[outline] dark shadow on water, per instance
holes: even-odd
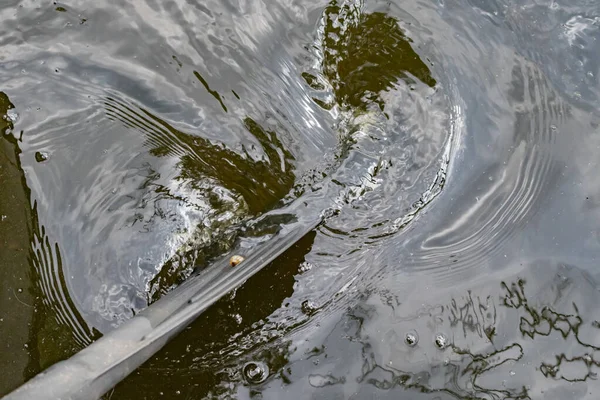
[[[163,265],[160,272],[151,280],[149,302],[153,302],[174,286],[187,278],[193,267],[202,268],[214,258],[229,250],[240,233],[244,221],[280,206],[295,184],[294,157],[281,141],[276,132],[265,128],[251,117],[245,117],[242,122],[245,129],[258,142],[262,155],[260,159],[255,159],[244,146],[239,153],[219,143],[215,143],[198,135],[183,132],[146,110],[113,98],[107,98],[103,104],[109,117],[143,133],[149,153],[158,158],[171,157],[177,160],[177,175],[174,179],[210,203],[210,213],[197,226],[189,243]],[[165,187],[155,185],[154,190],[163,197],[188,202]],[[223,188],[234,197],[223,196]],[[199,237],[210,237],[210,241],[195,239]],[[219,218],[227,214],[236,216],[233,218]]]
[[[209,199],[215,202],[215,207],[219,206],[217,197],[214,193],[214,188],[199,184],[207,179],[216,181],[214,186],[221,186],[242,197],[251,216],[273,209],[288,193],[293,186],[295,177],[293,163],[294,157],[283,145],[275,132],[264,128],[250,117],[244,118],[243,123],[248,132],[257,140],[265,154],[264,159],[254,160],[244,148],[241,154],[227,148],[223,144],[214,143],[200,136],[179,131],[167,122],[155,116],[145,109],[137,109],[111,97],[104,102],[109,117],[120,121],[130,127],[146,133],[146,144],[151,154],[157,157],[177,157],[180,174],[176,179],[185,181]]]
[[[256,350],[256,357],[269,366],[271,372],[285,381],[287,374],[284,368],[288,362],[289,344],[264,345],[282,337],[284,332],[265,328],[264,323],[271,313],[282,307],[286,297],[291,296],[298,268],[311,248],[316,234],[311,233],[241,287],[233,298],[222,299],[162,350],[106,396],[112,399],[128,399],[142,396],[148,399],[169,398],[178,395],[187,398],[233,394],[230,387],[220,385],[232,379],[241,379],[239,371],[248,354]],[[281,201],[292,189],[295,182],[293,157],[278,138],[277,133],[264,128],[256,121],[247,116],[242,123],[259,143],[266,159],[256,161],[244,150],[239,153],[198,136],[182,132],[146,110],[135,108],[115,99],[108,99],[105,103],[108,115],[145,134],[150,153],[157,157],[178,157],[179,179],[188,183],[207,198],[214,198],[213,206],[218,209],[224,207],[206,186],[193,185],[208,178],[241,197],[248,206],[248,215],[258,215],[281,205]],[[323,72],[333,87],[336,99],[343,107],[362,113],[375,103],[383,112],[385,105],[380,94],[392,88],[400,80],[412,85],[418,80],[431,87],[437,85],[430,70],[411,46],[411,40],[401,31],[398,20],[383,13],[357,14],[349,7],[331,3],[325,11],[327,18],[323,45],[325,50]],[[194,257],[177,257],[167,263],[153,282],[159,294],[180,281],[172,279],[182,267],[182,260],[189,264],[191,258],[197,266],[226,251],[234,240],[234,236],[223,235],[208,248],[194,249]],[[281,326],[290,329],[309,318],[297,310],[294,314],[307,317],[297,321],[282,321]],[[302,74],[314,89],[322,89],[313,75]],[[333,19],[345,14],[346,29],[342,32]],[[258,332],[263,341],[254,342]],[[197,76],[209,91],[208,85]]]
[[[325,10],[324,14],[326,19],[323,36],[323,73],[333,88],[338,103],[345,108],[350,108],[356,111],[365,111],[371,103],[376,103],[383,112],[385,105],[379,93],[391,89],[400,79],[409,84],[415,84],[415,78],[431,87],[435,86],[436,80],[432,77],[430,69],[414,50],[411,45],[412,40],[404,35],[397,19],[382,12],[363,13],[352,5],[338,5],[338,1],[332,1]],[[322,89],[315,78],[309,74],[304,74],[307,83],[315,89]]]
[[[285,299],[293,294],[295,279],[306,254],[310,253],[316,234],[313,230],[283,254],[238,289],[235,294],[222,299],[203,314],[189,327],[155,356],[104,397],[111,400],[140,398],[151,399],[170,398],[179,394],[186,398],[203,398],[209,394],[214,395],[227,393],[229,389],[220,386],[221,381],[229,379],[223,368],[229,366],[239,373],[244,361],[235,357],[257,349],[262,349],[257,355],[258,360],[266,364],[272,372],[280,371],[288,362],[287,355],[289,351],[285,345],[260,347],[266,343],[278,338],[283,333],[276,331],[259,335],[262,340],[247,341],[243,338],[253,332],[258,334],[268,322],[268,317],[276,310],[284,305]],[[304,322],[296,320],[294,325]]]

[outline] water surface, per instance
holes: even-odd
[[[459,399],[474,398],[593,398],[598,370],[598,242],[597,180],[600,6],[592,1],[564,1],[277,2],[167,1],[136,0],[94,4],[82,1],[43,4],[20,0],[0,6],[0,107],[1,120],[0,187],[1,365],[0,393],[5,394],[50,365],[65,358],[126,320],[236,244],[249,251],[283,225],[326,214],[329,218],[268,267],[210,309],[163,350],[105,396],[112,399],[155,398],[389,398]],[[250,361],[268,367],[263,379],[249,379],[243,368]]]

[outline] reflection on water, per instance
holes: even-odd
[[[233,377],[244,381],[243,368],[246,362],[235,362],[235,367],[224,371],[220,371],[230,361],[243,357],[247,351],[254,350],[259,352],[255,360],[266,364],[271,372],[277,373],[286,366],[290,343],[278,343],[274,346],[262,349],[261,345],[278,341],[282,332],[280,327],[290,330],[306,321],[308,316],[300,314],[290,306],[287,312],[287,318],[270,318],[271,314],[283,305],[287,307],[286,302],[293,294],[297,274],[302,273],[306,254],[311,251],[316,235],[312,232],[304,237],[235,292],[218,302],[189,327],[181,333],[178,340],[172,342],[155,357],[146,363],[110,394],[115,398],[133,398],[141,391],[151,398],[158,398],[160,393],[167,397],[179,394],[194,398],[224,395],[231,392],[229,385],[220,383]]]
[[[149,153],[157,157],[176,157],[179,174],[174,179],[184,182],[198,192],[198,196],[205,198],[215,210],[228,209],[217,190],[221,187],[228,191],[232,197],[241,203],[238,207],[245,209],[247,214],[254,215],[264,212],[272,208],[286,196],[294,184],[294,177],[293,155],[285,148],[275,132],[266,130],[251,118],[246,117],[243,122],[247,130],[259,143],[264,154],[259,160],[255,160],[243,147],[241,154],[226,148],[224,144],[214,144],[204,138],[179,131],[167,122],[156,117],[146,110],[138,111],[109,97],[105,103],[109,117],[117,119],[130,127],[141,130],[147,136],[146,143]]]
[[[62,269],[59,246],[46,235],[44,226],[39,226],[36,202],[31,207],[31,194],[21,167],[21,149],[22,137],[16,140],[12,121],[18,117],[15,107],[4,93],[0,92],[0,185],[3,189],[3,196],[0,202],[0,275],[3,289],[0,296],[0,336],[2,340],[2,350],[0,354],[0,368],[11,373],[4,374],[0,380],[0,393],[6,393],[22,383],[23,378],[27,379],[56,362],[70,356],[90,343],[94,334],[82,320],[68,294]]]
[[[478,176],[474,177],[477,193],[464,192],[457,194],[457,208],[461,212],[446,216],[443,227],[425,239],[421,247],[424,252],[415,254],[415,264],[424,269],[436,268],[438,262],[443,262],[452,255],[460,260],[460,264],[451,270],[440,272],[439,278],[455,279],[456,275],[477,267],[486,259],[503,251],[505,242],[512,239],[519,230],[524,228],[539,210],[537,205],[552,189],[558,179],[561,163],[553,157],[553,146],[556,142],[558,130],[570,116],[570,107],[559,98],[540,69],[523,59],[515,57],[506,67],[510,69],[509,80],[503,82],[502,89],[506,91],[505,98],[511,123],[496,142],[492,150],[477,148],[483,154],[492,151],[496,153],[495,158]],[[467,254],[460,254],[468,249]],[[496,116],[488,115],[490,119]]]
[[[241,153],[229,149],[223,144],[214,143],[197,135],[188,134],[178,130],[165,121],[153,115],[149,111],[135,108],[109,97],[104,103],[108,117],[117,120],[130,128],[139,130],[146,136],[145,144],[150,154],[156,157],[170,157],[176,160],[177,175],[172,176],[173,182],[178,182],[175,190],[156,182],[159,174],[150,175],[144,185],[151,188],[157,197],[172,199],[186,204],[201,213],[201,220],[191,228],[192,236],[173,257],[168,260],[150,283],[152,301],[174,284],[186,279],[196,265],[204,266],[211,258],[222,254],[231,247],[237,235],[235,224],[239,224],[253,216],[259,215],[279,205],[290,192],[295,182],[293,156],[284,146],[274,131],[266,130],[253,119],[246,117],[243,122],[246,129],[258,143],[262,155],[257,160],[242,146]],[[144,216],[133,217],[131,224],[144,224]],[[195,197],[189,199],[181,195],[182,188]],[[256,153],[257,148],[253,145],[250,151]]]
[[[379,398],[432,398],[473,399],[510,399],[561,398],[561,380],[571,382],[595,379],[598,365],[594,353],[597,347],[598,312],[593,308],[598,296],[587,275],[577,268],[540,261],[515,269],[520,270],[507,281],[493,276],[482,285],[436,292],[436,302],[421,303],[428,297],[419,286],[405,294],[394,295],[384,288],[374,288],[360,294],[354,306],[338,315],[338,321],[323,328],[323,333],[315,337],[308,331],[294,334],[298,346],[290,350],[289,363],[280,375],[274,374],[270,383],[260,386],[249,386],[246,393],[259,392],[266,398],[279,398],[290,391],[326,398],[363,398],[371,393],[370,387],[376,388]],[[421,339],[415,346],[405,342],[406,332],[416,332]],[[448,344],[440,348],[437,337],[448,335]],[[580,315],[584,308],[589,316],[585,319]],[[312,372],[304,379],[307,370]]]
[[[597,171],[600,31],[597,4],[585,0],[544,2],[492,0],[485,2],[290,1],[114,1],[109,4],[74,0],[66,5],[17,1],[0,6],[0,89],[9,95],[0,97],[0,129],[13,132],[0,138],[0,276],[4,282],[0,296],[0,368],[19,371],[0,380],[2,393],[88,343],[98,333],[110,330],[235,244],[247,251],[281,226],[328,211],[329,219],[242,287],[222,300],[105,398],[369,398],[412,399],[595,398],[598,365],[597,256],[600,252]]]

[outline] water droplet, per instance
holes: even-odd
[[[318,307],[315,303],[309,300],[305,300],[302,304],[301,307],[302,312],[307,315],[311,315],[314,314]]]
[[[44,152],[36,152],[35,155],[35,160],[40,163],[43,162],[47,161],[49,157],[48,153]]]
[[[22,288],[18,288],[17,291],[18,293],[22,293],[23,291],[23,289]]]
[[[411,331],[405,334],[405,343],[409,346],[413,347],[417,345],[418,341],[418,336],[416,332],[415,331]]]
[[[448,341],[445,335],[440,333],[441,334],[436,335],[435,340],[435,344],[439,349],[443,349],[448,345]]]
[[[248,383],[254,384],[258,384],[264,382],[267,378],[269,373],[269,369],[264,363],[260,362],[251,361],[244,365],[242,371],[244,376]]]

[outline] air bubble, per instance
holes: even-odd
[[[269,369],[264,363],[260,362],[251,361],[244,365],[242,371],[244,376],[248,383],[253,384],[258,384],[264,382],[267,378],[269,374]]]
[[[440,349],[444,349],[446,346],[447,348],[448,342],[447,337],[443,334],[439,333],[441,334],[437,334],[435,338],[435,345]]]
[[[419,339],[417,334],[415,331],[411,331],[405,334],[405,343],[409,346],[413,347],[417,345]]]

